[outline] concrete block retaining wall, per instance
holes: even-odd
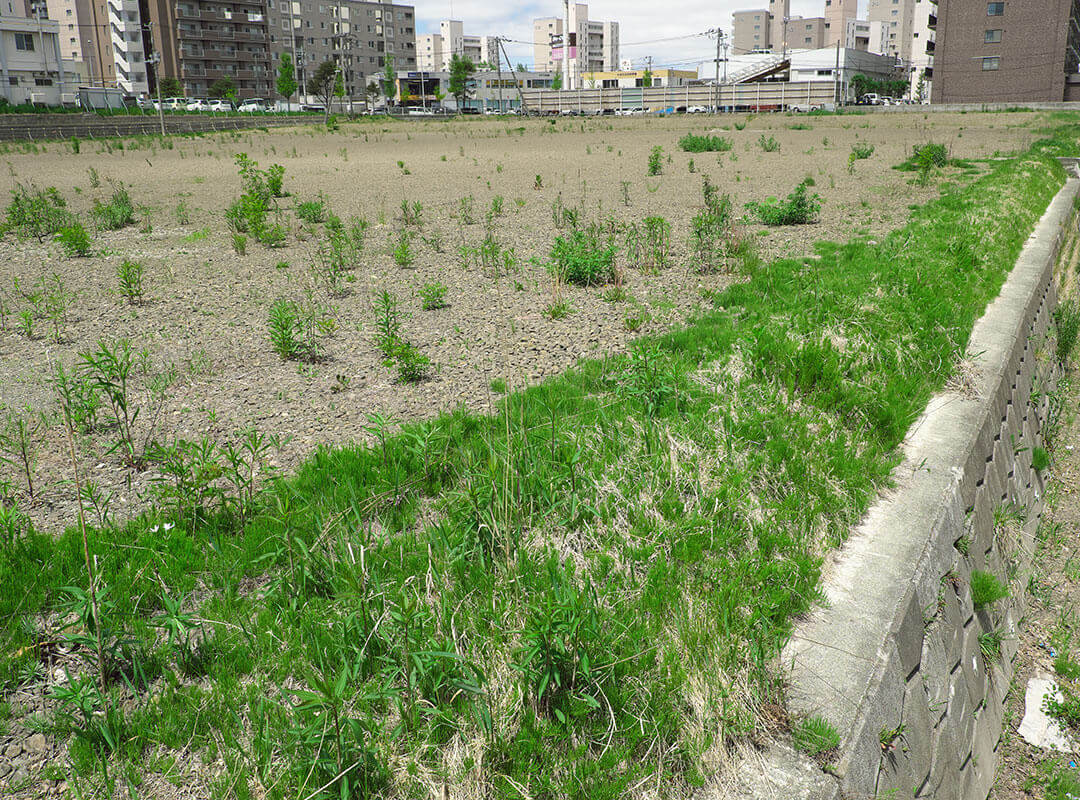
[[[44,114],[0,114],[0,140],[14,141],[21,140],[37,141],[58,139],[148,135],[158,135],[161,129],[158,117],[154,115],[133,115],[101,116],[94,114]],[[165,115],[165,129],[168,134],[241,130],[262,127],[275,127],[308,125],[322,122],[322,116],[310,115],[305,117],[261,115],[254,116],[174,115]]]
[[[1076,238],[1079,177],[1070,177],[1037,225],[1000,294],[976,324],[968,348],[968,360],[954,386],[933,398],[911,429],[903,449],[904,461],[893,473],[895,483],[826,566],[823,587],[829,602],[798,626],[782,662],[790,669],[789,707],[795,716],[822,716],[840,731],[842,745],[825,772],[801,755],[779,746],[740,770],[740,797],[825,799],[885,797],[984,800],[994,780],[1005,700],[1017,650],[1016,629],[1025,612],[1030,565],[1043,506],[1043,479],[1032,466],[1033,449],[1040,446],[1058,376],[1051,321],[1057,299],[1054,268],[1064,240]],[[992,573],[1009,586],[1009,598],[975,609],[969,584],[975,570]],[[980,634],[1001,633],[1001,656],[986,660],[980,646]]]

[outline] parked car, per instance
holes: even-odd
[[[860,99],[860,104],[871,105],[882,105],[882,99],[877,93],[869,93],[863,95]]]
[[[180,97],[163,98],[160,103],[160,109],[168,111],[184,110],[188,102],[186,98]],[[154,104],[155,110],[159,107],[156,100]]]
[[[708,107],[697,105],[699,106],[690,106],[686,109],[686,113],[691,114],[704,113],[708,113]]]
[[[233,110],[233,105],[230,100],[220,99],[215,99],[208,102],[205,110],[212,112],[219,113],[229,112]]]
[[[261,98],[251,98],[241,102],[237,110],[244,113],[266,112],[268,108],[266,101]]]
[[[199,112],[209,110],[209,103],[207,100],[200,98],[195,98],[189,100],[184,109],[189,112]]]

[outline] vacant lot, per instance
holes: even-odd
[[[151,403],[144,398],[136,438],[226,438],[249,426],[284,439],[274,463],[291,469],[317,445],[368,439],[369,414],[404,422],[461,405],[486,410],[502,391],[563,370],[579,356],[621,350],[634,335],[676,324],[732,277],[694,271],[687,250],[691,217],[701,208],[703,176],[731,196],[740,213],[745,202],[788,193],[808,175],[824,200],[818,224],[770,229],[750,223],[744,233],[764,258],[810,253],[814,241],[877,235],[903,224],[910,206],[936,194],[936,182],[923,188],[890,167],[910,155],[912,145],[932,140],[946,144],[954,157],[982,158],[1027,147],[1039,118],[1032,115],[911,115],[882,116],[626,119],[346,125],[338,134],[312,129],[189,139],[168,142],[82,143],[77,155],[68,143],[45,145],[39,153],[8,153],[9,188],[26,181],[56,189],[85,218],[93,201],[109,199],[112,181],[123,182],[140,211],[138,225],[94,235],[90,258],[66,258],[57,244],[6,238],[0,245],[0,293],[5,311],[0,343],[0,406],[53,410],[53,362],[69,367],[101,340],[128,339],[135,350],[149,352],[149,372],[170,377],[168,388]],[[668,251],[661,265],[646,265],[625,246],[625,229],[615,232],[625,293],[556,285],[545,268],[553,241],[568,228],[554,220],[556,204],[567,207],[583,222],[614,218],[620,226],[659,216],[670,226]],[[287,197],[275,201],[289,232],[282,247],[271,249],[249,240],[244,255],[235,254],[224,212],[240,193],[235,154],[284,166]],[[56,530],[74,522],[70,465],[60,425],[48,424],[37,432],[35,498],[22,497],[23,508],[39,523]],[[276,298],[301,299],[309,295],[336,323],[336,332],[323,340],[323,361],[311,365],[281,360],[271,348],[266,318]],[[321,198],[345,222],[360,218],[370,223],[359,264],[332,293],[311,271],[324,228],[297,218],[296,205]],[[398,383],[375,344],[374,299],[385,288],[396,296],[404,313],[403,334],[433,362],[428,380]],[[150,472],[125,470],[104,454],[114,440],[98,436],[84,442],[85,465],[103,492],[113,492],[110,512],[124,516],[143,506]],[[24,297],[43,281],[70,299],[57,331],[37,308],[34,322],[24,325],[18,315],[31,307]],[[731,152],[686,154],[676,146],[682,134],[705,129],[731,141]],[[144,267],[142,302],[132,306],[119,295],[117,268],[126,259]],[[446,307],[421,311],[421,287],[444,284]],[[409,267],[398,267],[392,253],[406,227],[413,232]],[[647,159],[655,145],[663,148],[661,176],[647,177]],[[481,263],[480,247],[490,230],[499,263]],[[418,226],[403,225],[401,203],[420,204]],[[852,147],[868,143],[874,154],[848,165]],[[780,149],[762,150],[770,137]]]
[[[71,781],[82,795],[238,797],[682,797],[721,780],[733,745],[787,729],[774,662],[796,616],[815,603],[822,552],[838,544],[886,482],[907,428],[964,356],[968,333],[1065,174],[1052,156],[1075,151],[1075,127],[1037,134],[1043,117],[1005,114],[949,117],[735,117],[706,123],[727,150],[687,154],[676,143],[698,120],[484,121],[266,134],[155,143],[52,145],[54,152],[10,155],[22,226],[45,213],[132,224],[94,235],[89,257],[69,258],[57,242],[7,239],[2,377],[7,467],[0,531],[0,788],[27,791]],[[746,203],[795,191],[816,223],[765,228],[743,217]],[[890,169],[930,140],[945,146],[955,160],[917,173]],[[29,179],[67,199],[17,189]],[[56,396],[64,396],[74,436],[62,421]],[[802,743],[827,752],[827,732]]]

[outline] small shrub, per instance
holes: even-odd
[[[592,226],[587,230],[574,230],[569,235],[557,237],[551,252],[552,263],[551,270],[561,281],[582,286],[600,285],[609,282],[613,276],[616,251],[613,245],[603,242],[596,227]]]
[[[729,139],[720,136],[688,134],[679,139],[678,144],[681,149],[687,152],[697,153],[706,152],[726,152],[733,149],[733,144]]]
[[[144,291],[143,283],[144,269],[140,263],[124,259],[117,268],[117,277],[119,284],[119,293],[132,305],[138,304],[142,302]]]
[[[85,257],[91,254],[91,239],[85,228],[80,222],[74,220],[56,233],[56,239],[68,257]]]
[[[430,283],[424,285],[419,289],[419,293],[423,310],[436,310],[447,306],[445,299],[447,287],[440,283]]]
[[[743,122],[733,121],[733,125],[736,130],[741,131],[745,129],[748,123],[748,120]]]
[[[746,207],[766,225],[783,225],[806,224],[814,221],[821,208],[820,196],[816,194],[808,194],[808,184],[803,180],[783,202],[771,196],[764,201],[747,203]]]
[[[412,383],[418,382],[427,377],[430,367],[430,359],[411,343],[400,340],[391,359],[397,371],[397,382]]]
[[[66,206],[66,202],[54,186],[43,190],[31,184],[17,184],[6,212],[5,228],[23,237],[35,237],[40,243],[71,223],[71,215]]]
[[[661,146],[657,145],[652,150],[648,159],[647,172],[648,176],[657,176],[662,174],[663,156],[663,150]]]
[[[872,144],[862,142],[858,142],[852,146],[851,155],[857,160],[869,159],[873,155],[875,148]]]
[[[836,728],[823,718],[814,716],[803,719],[791,730],[795,747],[799,750],[813,756],[829,751],[839,746],[840,738]]]
[[[91,214],[100,228],[104,230],[118,230],[136,222],[136,210],[128,192],[123,186],[114,184],[114,190],[108,202],[95,201]]]
[[[975,608],[981,608],[1009,596],[1008,588],[992,573],[976,570],[972,572],[970,585],[971,585],[972,600]]]
[[[780,143],[771,135],[767,137],[763,134],[759,137],[758,144],[764,152],[779,152],[780,148]]]

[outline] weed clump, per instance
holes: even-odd
[[[648,176],[657,176],[662,173],[663,157],[663,148],[658,145],[653,147],[648,158],[647,169]]]
[[[1080,305],[1076,299],[1062,303],[1054,312],[1057,332],[1056,351],[1058,360],[1062,365],[1066,365],[1080,335]]]
[[[786,225],[807,224],[815,221],[821,207],[820,195],[808,193],[810,183],[804,180],[782,201],[772,196],[763,201],[753,201],[746,204],[747,209],[757,216],[760,221],[767,225]]]
[[[978,609],[1009,596],[1008,588],[994,574],[984,571],[976,570],[972,572],[970,584],[973,604]]]
[[[283,298],[276,300],[270,309],[268,318],[269,334],[273,350],[284,360],[317,361],[322,358],[321,340],[335,331],[336,323],[329,311],[309,297],[305,302],[298,302]]]
[[[55,187],[40,189],[32,184],[20,184],[11,192],[12,198],[7,208],[4,229],[13,231],[19,236],[27,238],[34,237],[40,242],[57,233],[71,222],[72,216],[66,207],[66,201]]]
[[[287,234],[285,227],[280,222],[270,223],[267,218],[271,210],[271,199],[282,196],[281,184],[283,169],[276,165],[265,171],[258,169],[258,164],[250,159],[245,153],[240,153],[235,157],[244,193],[225,211],[226,222],[235,233],[249,234],[268,247],[275,247],[283,244]]]
[[[83,225],[78,220],[72,220],[69,224],[59,230],[56,234],[56,240],[68,257],[85,257],[90,255],[92,249],[90,236]]]
[[[551,251],[551,272],[561,281],[581,286],[601,285],[610,281],[614,274],[616,250],[614,245],[603,240],[597,226],[591,225],[588,229],[571,231],[568,235],[557,237]]]
[[[136,213],[134,205],[126,188],[118,184],[113,184],[113,192],[108,202],[95,201],[91,213],[99,228],[106,230],[118,230],[136,222]]]
[[[679,147],[686,152],[698,153],[705,152],[726,152],[733,149],[733,144],[730,139],[720,136],[687,134],[678,140]]]

